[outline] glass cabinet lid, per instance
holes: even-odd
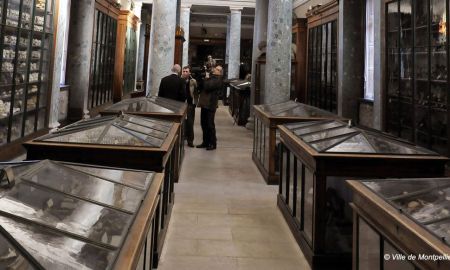
[[[8,176],[14,179],[14,185],[5,185],[4,181],[0,182],[0,265],[8,263],[26,263],[15,250],[23,250],[36,262],[46,269],[109,269],[124,241],[141,203],[154,176],[152,172],[113,169],[100,167],[85,167],[84,165],[44,160],[32,163],[25,163],[25,169],[20,170],[14,169],[23,165],[19,164],[0,167],[9,171]],[[136,176],[136,180],[124,179]],[[12,248],[5,248],[7,244]]]
[[[432,178],[430,179],[400,179],[372,180],[362,181],[363,184],[398,210],[416,223],[422,226],[437,236],[450,246],[450,178]]]
[[[272,104],[264,105],[258,105],[262,110],[274,116],[283,117],[322,117],[326,118],[335,119],[339,117],[332,113],[315,107],[289,100],[289,101],[281,103]]]
[[[88,144],[93,144],[133,146],[161,147],[174,123],[155,119],[147,118],[124,114],[125,115],[100,117],[86,120],[82,120],[60,129],[53,133],[35,139],[34,141],[67,143]]]
[[[367,131],[352,127],[341,121],[333,120],[321,120],[308,122],[284,124],[284,126],[299,138],[318,152],[323,153],[336,153],[367,154],[409,155],[438,155],[438,154],[421,147],[408,144],[397,140],[381,133]]]
[[[106,111],[121,111],[131,113],[131,112],[148,113],[155,113],[178,114],[182,114],[186,107],[185,103],[166,98],[151,96],[153,97],[144,97],[128,99],[123,100],[113,105],[106,109]]]
[[[230,85],[240,90],[246,90],[250,88],[251,84],[251,82],[246,80],[235,80],[230,82]]]

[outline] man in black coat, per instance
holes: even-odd
[[[171,68],[172,74],[162,78],[160,84],[159,89],[158,96],[175,100],[182,102],[185,102],[186,98],[185,87],[185,83],[183,79],[181,79],[180,75],[181,69],[180,65],[176,64]]]
[[[217,145],[216,133],[214,120],[216,111],[218,106],[218,92],[223,88],[222,75],[222,66],[217,66],[213,69],[212,74],[209,79],[205,80],[203,89],[200,94],[198,105],[201,109],[201,125],[203,133],[203,140],[202,144],[198,145],[197,148],[206,148],[206,150],[212,150],[216,149]]]

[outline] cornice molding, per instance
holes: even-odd
[[[257,0],[231,0],[233,1],[227,0],[229,1],[223,0],[215,0],[213,5],[211,2],[213,1],[209,0],[182,0],[182,5],[185,4],[197,5],[212,6],[210,5],[219,6],[229,7],[240,8],[255,8],[255,1]]]

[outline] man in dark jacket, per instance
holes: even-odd
[[[180,78],[181,67],[177,63],[171,68],[172,74],[162,78],[160,84],[159,89],[158,96],[175,100],[182,102],[186,101],[185,84],[184,80]]]
[[[209,79],[205,80],[203,89],[200,94],[198,105],[201,109],[201,125],[203,133],[203,140],[202,144],[198,145],[197,148],[206,148],[206,150],[212,150],[216,149],[217,145],[216,133],[214,120],[217,107],[218,107],[218,92],[222,89],[223,85],[222,78],[222,66],[217,66],[213,69],[212,74]]]

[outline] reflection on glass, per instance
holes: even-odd
[[[149,146],[149,143],[145,141],[145,135],[141,134],[139,134],[139,137],[132,136],[128,133],[116,127],[112,126],[110,126],[107,133],[103,136],[102,140],[99,142],[100,144],[119,145],[140,146]]]
[[[345,125],[342,123],[337,122],[333,121],[334,122],[325,123],[317,125],[312,125],[314,126],[308,125],[309,126],[299,128],[294,130],[294,133],[297,135],[303,135],[309,133],[316,132],[322,130],[329,129],[337,127],[341,127]]]
[[[368,187],[376,193],[382,196],[387,199],[393,199],[399,196],[406,196],[411,195],[418,192],[424,192],[424,190],[432,189],[443,186],[447,183],[445,180],[434,179],[418,180],[414,179],[410,179],[407,181],[401,181],[393,179],[393,180],[364,181],[363,184]]]
[[[264,141],[264,150],[263,148],[264,154],[264,166],[268,171],[269,169],[269,160],[271,152],[270,151],[270,141],[271,131],[267,125],[264,125],[264,136],[265,134]]]
[[[326,251],[329,253],[351,253],[352,241],[352,231],[353,227],[352,220],[352,211],[349,204],[352,200],[352,192],[344,183],[348,177],[327,177],[326,182],[326,222],[325,241]]]
[[[446,243],[448,244],[450,241],[450,222],[449,218],[438,222],[426,225],[427,229],[431,231],[439,237],[445,239]]]
[[[110,268],[116,255],[115,251],[106,249],[59,234],[52,232],[44,227],[23,223],[15,220],[0,216],[0,225],[6,231],[23,247],[46,269],[63,269],[72,270],[89,269],[98,270]]]
[[[334,152],[361,153],[375,153],[375,149],[373,148],[367,140],[362,134],[357,134],[359,135],[353,136],[340,143],[332,148],[328,149],[327,152]]]
[[[309,240],[311,244],[312,242],[313,223],[314,207],[314,176],[312,172],[307,168],[305,167],[304,200],[304,230],[307,240]]]
[[[111,181],[124,184],[139,189],[147,189],[153,176],[153,173],[147,172],[132,171],[124,170],[120,170],[100,168],[84,166],[81,166],[65,164],[65,166],[93,175],[110,180]]]
[[[0,269],[16,269],[31,270],[36,268],[24,257],[20,251],[11,244],[9,240],[8,240],[0,233]]]
[[[353,134],[351,134],[348,136],[339,137],[321,141],[315,143],[311,143],[311,145],[316,151],[321,152],[348,139],[351,136],[353,136]]]
[[[39,187],[35,187],[22,182],[15,185],[13,189],[6,191],[0,191],[0,205],[2,205],[1,211],[57,229],[91,239],[93,241],[106,244],[113,246],[119,246],[127,232],[128,225],[131,221],[132,216],[112,209],[110,209],[57,193],[48,191]]]
[[[282,184],[282,196],[284,199],[286,203],[288,203],[287,200],[288,189],[289,189],[288,183],[289,177],[288,179],[290,161],[289,159],[290,155],[289,154],[289,150],[285,147],[283,147],[282,167],[282,180],[281,178]]]
[[[21,178],[25,180],[69,194],[101,203],[132,212],[136,212],[144,195],[144,191],[128,187],[98,178],[70,168],[56,164],[50,161],[43,161],[41,167],[32,171],[31,173],[24,175]],[[56,182],[55,179],[62,179]]]
[[[145,97],[141,98],[137,98],[129,99],[116,103],[106,110],[115,111],[135,112],[160,113],[168,113],[172,114],[179,111],[183,105],[183,103],[169,100],[162,98],[148,98]]]
[[[306,142],[311,142],[324,139],[333,137],[338,136],[342,136],[356,132],[354,131],[356,130],[347,127],[343,127],[343,128],[334,129],[330,130],[325,130],[311,134],[302,136],[302,139]]]
[[[380,237],[363,219],[359,218],[358,219],[358,269],[365,270],[376,270],[380,269]]]
[[[83,143],[90,144],[97,143],[98,140],[100,136],[103,132],[105,128],[104,126],[100,126],[100,127],[91,128],[89,129],[77,132],[69,133],[58,136],[52,136],[52,134],[50,134],[50,138],[45,139],[45,141],[55,142],[76,143]]]

